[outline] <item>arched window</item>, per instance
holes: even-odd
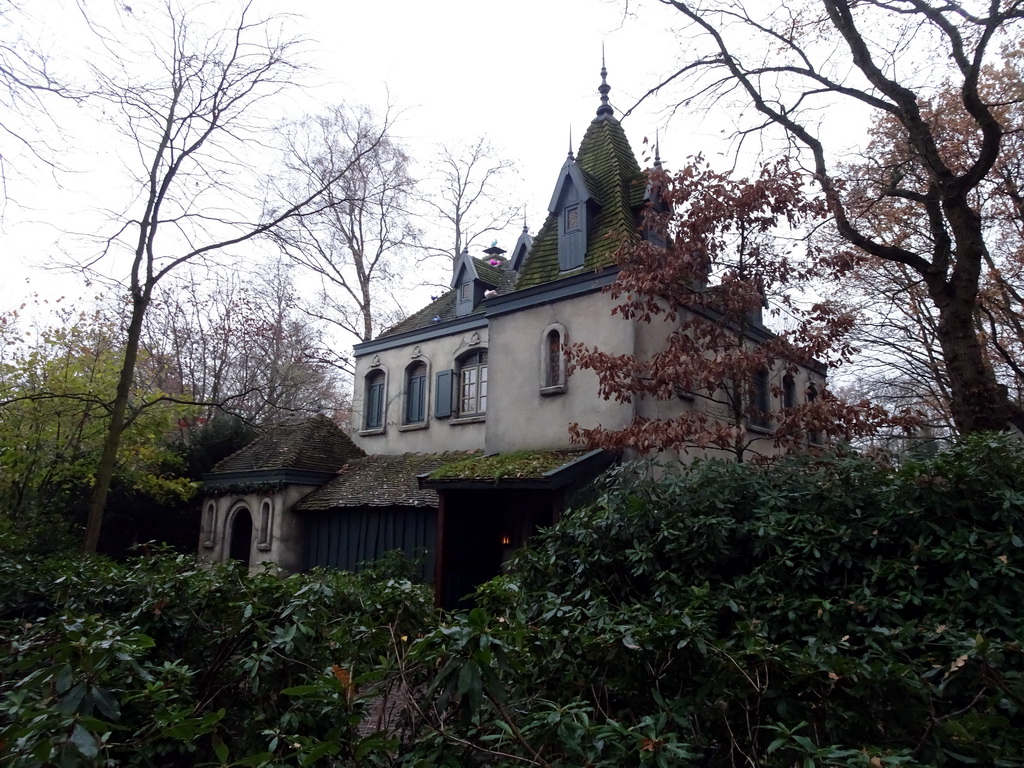
[[[783,407],[788,409],[797,406],[796,396],[796,384],[792,374],[786,374],[783,379]]]
[[[364,430],[380,429],[384,428],[385,400],[385,384],[386,380],[385,373],[379,369],[370,373],[366,378],[364,400]]]
[[[806,398],[808,403],[814,403],[817,399],[819,394],[815,381],[810,381],[805,392]],[[823,444],[821,432],[815,430],[811,430],[808,435],[809,442],[815,445],[819,445]]]
[[[544,331],[540,348],[541,378],[540,384],[542,395],[560,394],[566,390],[566,363],[564,354],[565,334],[565,327],[558,323],[548,326]]]
[[[488,379],[487,350],[479,350],[468,354],[459,360],[459,416],[465,416],[479,415],[486,413]]]
[[[271,549],[272,511],[273,507],[271,499],[263,499],[260,510],[258,534],[257,539],[257,548],[264,551]]]
[[[404,424],[419,424],[426,421],[426,399],[427,365],[421,361],[410,365],[406,372],[405,403]]]
[[[204,508],[201,526],[203,537],[203,548],[211,548],[215,545],[216,537],[216,505],[214,501],[208,501]]]
[[[770,391],[769,372],[765,367],[755,373],[751,381],[749,418],[750,424],[760,427],[767,427],[770,422]]]
[[[547,369],[547,386],[556,386],[562,383],[561,378],[561,337],[557,330],[552,330],[548,332],[546,339]]]

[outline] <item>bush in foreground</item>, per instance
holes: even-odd
[[[509,573],[480,589],[481,609],[413,646],[424,661],[439,655],[449,660],[434,688],[438,733],[446,733],[444,753],[468,761],[483,748],[546,765],[869,766],[1024,765],[1024,655],[1020,643],[1024,629],[1024,454],[1018,444],[1000,436],[980,436],[926,461],[892,469],[858,457],[804,457],[766,467],[703,461],[653,482],[641,467],[622,467],[598,502],[567,516],[517,557]]]
[[[282,579],[269,572],[251,576],[238,564],[199,569],[190,557],[158,555],[120,564],[101,559],[13,560],[0,555],[0,643],[5,650],[0,665],[0,750],[5,766],[78,766],[311,765],[330,755],[347,765],[358,754],[386,755],[388,744],[373,728],[359,730],[372,702],[388,695],[387,687],[375,684],[395,643],[421,632],[433,619],[432,594],[397,574],[385,579],[379,570],[360,574],[317,572]],[[320,692],[318,696],[301,696],[308,685]],[[355,695],[361,682],[366,695]]]

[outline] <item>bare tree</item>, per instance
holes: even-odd
[[[50,118],[46,97],[53,96],[76,100],[83,99],[83,94],[70,87],[66,81],[54,72],[48,57],[30,33],[33,28],[39,29],[41,21],[28,10],[27,3],[16,0],[0,0],[0,183],[3,201],[8,198],[8,179],[16,163],[15,157],[27,158],[30,164],[40,163],[46,166],[55,167],[54,149],[44,138],[45,132],[39,130],[40,120],[59,128]]]
[[[514,170],[514,164],[509,160],[500,158],[485,135],[461,147],[442,145],[433,166],[435,170],[429,181],[437,191],[424,199],[431,216],[445,227],[453,238],[451,250],[446,247],[427,248],[434,255],[446,255],[453,261],[467,248],[481,238],[503,231],[521,215],[523,207],[510,205],[499,187]]]
[[[408,261],[402,262],[419,240],[408,209],[415,185],[408,171],[409,156],[385,133],[391,117],[377,118],[365,107],[336,106],[323,115],[307,117],[289,130],[290,164],[289,186],[298,196],[313,190],[324,189],[324,204],[316,215],[297,217],[275,231],[275,240],[289,258],[321,279],[321,288],[316,315],[363,341],[371,339],[375,332],[401,319],[401,310],[395,302],[388,304],[386,298],[406,280]]]
[[[682,16],[695,36],[686,50],[696,52],[670,79],[690,84],[685,100],[703,97],[740,99],[754,106],[759,118],[741,128],[744,137],[771,125],[782,128],[796,150],[808,153],[840,236],[861,253],[905,266],[919,277],[938,316],[937,335],[948,379],[952,416],[960,432],[1005,428],[1010,421],[1024,428],[1024,415],[1011,404],[989,361],[975,325],[982,267],[989,252],[987,225],[975,192],[997,165],[1006,129],[998,109],[979,84],[1001,41],[1012,39],[1024,12],[1021,0],[988,3],[934,2],[927,0],[811,0],[782,4],[741,4],[727,0],[659,0]],[[886,117],[898,127],[900,143],[914,159],[917,173],[906,177],[897,172],[873,190],[876,203],[896,202],[912,211],[919,229],[928,234],[925,248],[858,218],[862,188],[843,177],[843,167],[817,130],[824,111],[850,105],[877,122]],[[925,114],[924,106],[937,90],[950,86],[968,123],[954,152]]]
[[[1024,154],[1024,43],[1004,48],[999,65],[983,69],[979,89],[1004,127],[999,160],[971,197],[985,223],[987,252],[982,263],[975,327],[999,384],[1007,387],[1012,408],[1020,410],[1024,388],[1024,369],[1020,362],[1024,348],[1024,325],[1021,320],[1024,303],[1024,214],[1018,182]],[[954,431],[948,377],[939,339],[940,316],[919,273],[901,263],[864,257],[844,279],[843,297],[860,316],[850,339],[862,351],[854,361],[858,387],[885,402],[905,401],[928,415],[932,434],[943,435]],[[842,174],[848,181],[845,194],[848,209],[860,228],[882,233],[909,249],[926,252],[934,248],[931,232],[912,203],[878,193],[892,186],[896,178],[904,188],[923,187],[926,177],[918,157],[906,144],[900,124],[892,117],[882,117],[869,131],[871,141],[861,157],[843,167]],[[921,105],[922,115],[936,136],[944,156],[956,164],[968,162],[977,147],[970,116],[962,109],[959,92],[949,83]],[[825,230],[823,246],[841,250],[844,244]]]
[[[247,278],[239,278],[235,271],[204,270],[178,276],[162,285],[147,316],[142,344],[147,354],[136,376],[151,388],[202,404],[201,418],[208,421],[226,413],[256,425],[278,422],[294,416],[334,412],[347,401],[337,370],[324,359],[327,345],[321,329],[307,320],[287,263],[279,262],[251,266]]]
[[[258,19],[247,4],[225,25],[212,29],[202,24],[197,13],[168,0],[157,20],[124,7],[123,28],[115,33],[98,28],[110,59],[93,68],[99,91],[119,128],[133,146],[137,163],[136,200],[116,216],[116,228],[96,259],[120,252],[129,256],[128,313],[122,364],[91,500],[84,547],[95,552],[124,427],[138,414],[130,399],[145,319],[158,284],[180,267],[267,234],[291,219],[316,213],[324,208],[324,192],[374,149],[381,136],[367,142],[359,154],[299,198],[255,201],[246,180],[251,179],[252,158],[245,153],[264,145],[266,134],[259,133],[258,106],[295,82],[297,43],[282,31],[280,18]],[[155,65],[160,73],[148,77]]]

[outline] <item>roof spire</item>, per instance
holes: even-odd
[[[654,168],[661,170],[662,166],[660,155],[660,132],[656,130],[655,153],[654,164]]]
[[[602,42],[602,51],[601,84],[598,89],[601,96],[601,104],[597,110],[596,114],[598,118],[611,117],[613,114],[613,109],[609,103],[608,95],[610,88],[606,81],[607,71],[605,65],[604,45]]]
[[[569,143],[567,156],[567,160],[574,160],[573,148],[572,139],[572,128],[570,124],[569,131]]]

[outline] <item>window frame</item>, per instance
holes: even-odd
[[[429,367],[423,360],[415,360],[406,369],[403,408],[403,426],[423,426],[427,424],[429,416],[428,411],[429,398],[428,393]],[[418,404],[418,414],[413,412],[414,402]]]
[[[457,414],[459,418],[484,417],[487,409],[488,360],[488,351],[485,347],[469,351],[457,360],[458,381]],[[469,373],[475,374],[474,380],[467,383],[466,378]],[[472,387],[472,394],[467,396],[467,386]]]
[[[386,414],[387,372],[381,368],[373,368],[366,376],[364,380],[363,407],[363,427],[359,434],[378,434],[384,431],[386,423]],[[376,403],[373,402],[376,394]]]
[[[750,379],[750,387],[747,418],[748,426],[760,430],[766,430],[770,428],[772,418],[770,373],[767,368],[759,368]]]
[[[554,323],[547,326],[541,335],[539,351],[540,357],[540,392],[542,396],[547,396],[561,394],[567,391],[567,369],[565,355],[565,348],[567,337],[565,326],[560,323]],[[556,354],[552,346],[552,337],[557,338],[558,350]]]

